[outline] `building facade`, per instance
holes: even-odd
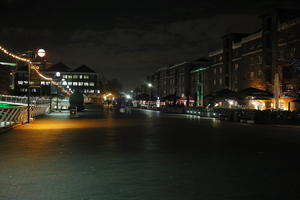
[[[76,91],[80,92],[86,95],[91,95],[99,93],[98,82],[98,74],[90,68],[84,65],[74,69],[71,68],[62,63],[57,63],[48,68],[41,71],[44,76],[49,77],[59,83],[59,85],[69,90]],[[48,80],[45,80],[39,76],[35,72],[31,72],[31,85],[30,92],[32,96],[50,96],[59,93],[59,89]],[[15,95],[27,95],[28,83],[28,67],[24,66],[19,68],[16,72],[15,77]]]
[[[161,97],[172,95],[194,100],[195,105],[199,106],[204,104],[205,97],[210,96],[218,91],[229,90],[236,92],[240,92],[248,88],[253,88],[268,92],[274,95],[270,104],[263,108],[270,109],[292,110],[290,104],[299,100],[300,92],[300,11],[276,9],[260,16],[262,26],[259,30],[251,34],[239,33],[230,33],[222,37],[222,47],[216,50],[211,52],[206,56],[209,60],[201,60],[189,62],[185,62],[167,67],[161,68],[148,78],[148,82],[153,83],[153,90],[155,95]]]

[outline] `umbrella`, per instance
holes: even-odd
[[[138,95],[133,99],[137,100],[149,100],[150,98],[151,97],[147,94],[143,93],[139,95]]]
[[[273,94],[267,91],[262,90],[255,88],[249,87],[251,88],[247,88],[242,90],[238,92],[238,95],[243,98],[251,96],[256,98],[257,99],[261,98],[264,99],[272,98],[273,96]]]
[[[217,91],[212,94],[211,96],[215,97],[213,98],[222,99],[233,99],[237,98],[237,93],[234,91],[227,89],[224,89]]]
[[[180,99],[180,97],[175,95],[169,95],[167,96],[162,98],[161,100],[164,101],[174,101]]]

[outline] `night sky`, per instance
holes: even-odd
[[[255,32],[260,26],[259,15],[272,7],[278,7],[295,8],[300,7],[300,2],[289,0],[272,1],[268,0],[236,1],[219,1],[215,0],[177,3],[173,1],[146,1],[121,3],[117,0],[110,3],[102,3],[102,1],[79,1],[82,3],[75,3],[71,1],[64,1],[0,0],[1,13],[0,44],[14,52],[39,48],[46,49],[50,61],[55,62],[61,61],[71,67],[75,67],[85,64],[109,78],[118,78],[128,90],[144,82],[146,75],[150,74],[158,68],[183,61],[196,59],[221,46],[220,36],[230,32]]]

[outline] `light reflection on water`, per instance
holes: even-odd
[[[152,111],[142,113],[120,114],[112,112],[89,119],[87,115],[77,119],[44,119],[36,120],[32,124],[21,127],[7,134],[0,135],[0,155],[1,159],[0,172],[1,198],[6,199],[133,199],[221,199],[252,199],[261,195],[267,195],[272,199],[282,192],[297,193],[298,190],[290,190],[291,184],[296,186],[300,177],[297,172],[300,166],[296,158],[299,154],[299,149],[292,143],[280,143],[276,140],[269,140],[252,137],[256,130],[254,126],[246,127],[221,122],[215,119],[205,119],[195,116],[189,116],[168,115]],[[272,132],[268,129],[259,133]],[[286,181],[290,184],[283,184],[282,180]],[[264,154],[256,154],[258,150]],[[20,190],[20,196],[16,195]]]

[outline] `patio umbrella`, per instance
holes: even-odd
[[[227,89],[224,89],[217,91],[212,94],[212,96],[216,99],[236,99],[237,97],[237,93],[234,91]]]
[[[175,101],[179,99],[180,99],[180,97],[175,95],[169,95],[167,96],[162,98],[161,100],[164,101]]]
[[[238,92],[238,95],[242,98],[250,97],[250,96],[255,98],[258,99],[269,99],[273,97],[273,94],[267,91],[262,90],[255,88],[249,87],[251,88],[247,88],[242,90]]]
[[[150,98],[151,97],[147,94],[143,93],[139,95],[138,95],[133,99],[137,100],[149,100]]]

